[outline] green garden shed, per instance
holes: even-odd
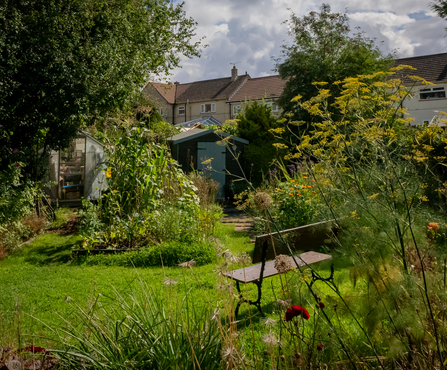
[[[244,152],[245,146],[249,144],[247,140],[221,132],[217,133],[212,129],[200,129],[196,128],[178,134],[167,139],[173,157],[179,164],[186,173],[195,170],[203,172],[208,176],[218,182],[220,186],[218,198],[222,199],[225,195],[225,187],[233,178],[244,176],[240,166],[244,166],[241,161],[240,165],[235,157],[239,157]],[[228,147],[222,143],[223,138],[227,143]],[[211,159],[211,163],[203,163]]]

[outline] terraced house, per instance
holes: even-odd
[[[442,111],[447,112],[447,98],[446,94],[447,84],[447,53],[439,53],[441,54],[428,55],[415,57],[403,58],[397,60],[395,65],[408,65],[417,69],[406,72],[406,76],[416,75],[432,83],[434,85],[427,86],[418,81],[413,80],[408,77],[404,77],[404,85],[413,87],[413,96],[404,100],[403,107],[407,109],[410,117],[415,118],[411,125],[416,125],[429,124],[435,121],[436,116],[440,118],[443,115],[438,112]],[[445,116],[441,119],[447,119]]]
[[[212,117],[222,124],[227,120],[235,118],[239,111],[244,109],[246,103],[255,100],[264,101],[264,103],[270,105],[274,114],[279,114],[279,109],[276,100],[282,93],[285,83],[278,75],[255,78],[251,78],[249,74],[238,75],[238,70],[234,66],[231,70],[231,76],[217,79],[206,80],[183,84],[176,82],[172,84],[167,84],[151,82],[147,84],[144,90],[154,101],[165,121],[176,124],[207,117]]]
[[[152,98],[160,112],[166,121],[175,124],[212,117],[212,123],[222,123],[229,119],[235,118],[238,112],[244,109],[246,103],[254,100],[263,101],[272,106],[273,113],[279,115],[279,109],[276,100],[282,93],[285,83],[278,75],[256,78],[252,78],[247,73],[239,76],[237,70],[234,66],[229,77],[182,84],[177,82],[173,84],[148,83],[144,90]],[[435,118],[440,116],[440,111],[447,112],[447,53],[397,59],[395,65],[409,65],[417,69],[406,72],[406,75],[416,75],[434,84],[429,87],[407,77],[398,76],[404,78],[404,84],[413,87],[413,96],[404,100],[403,104],[410,116],[414,118],[413,125],[429,124],[435,121]]]

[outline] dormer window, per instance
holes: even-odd
[[[446,98],[445,89],[444,87],[430,87],[432,88],[428,88],[420,89],[420,100],[437,99],[439,99]]]

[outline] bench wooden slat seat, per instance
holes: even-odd
[[[261,263],[240,269],[223,273],[224,276],[235,281],[237,290],[239,294],[239,301],[236,306],[235,315],[237,319],[239,309],[242,303],[247,303],[256,307],[263,316],[261,305],[263,279],[274,276],[279,274],[274,265],[275,263],[274,259],[276,254],[286,254],[289,249],[296,250],[305,250],[305,252],[295,256],[296,264],[293,258],[289,256],[292,267],[298,268],[332,259],[331,255],[315,252],[309,249],[313,249],[325,244],[331,230],[333,220],[316,223],[274,233],[262,235],[257,237],[253,258],[253,262],[261,262]],[[253,283],[257,286],[258,294],[257,300],[253,301],[245,298],[242,293],[240,287],[240,283]],[[290,234],[291,232],[295,233],[292,246],[288,245],[288,241],[280,239],[281,243],[275,240],[279,234]],[[331,279],[333,275],[333,268],[331,268]]]
[[[223,275],[236,281],[243,283],[250,283],[259,280],[261,271],[262,263],[255,265],[224,273]],[[333,258],[329,255],[320,253],[311,251],[312,252],[306,252],[296,256],[295,257],[299,267],[309,265],[327,260]],[[275,261],[273,260],[265,263],[263,278],[265,278],[277,275],[279,273],[274,266]],[[298,268],[297,267],[292,257],[289,257],[291,264],[294,268]]]

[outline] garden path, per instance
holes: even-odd
[[[253,229],[253,219],[248,215],[244,212],[236,209],[237,208],[226,208],[223,213],[227,216],[222,217],[220,221],[224,224],[229,224],[235,226],[235,231],[244,232],[249,233],[250,239],[254,244],[255,240],[255,237]]]

